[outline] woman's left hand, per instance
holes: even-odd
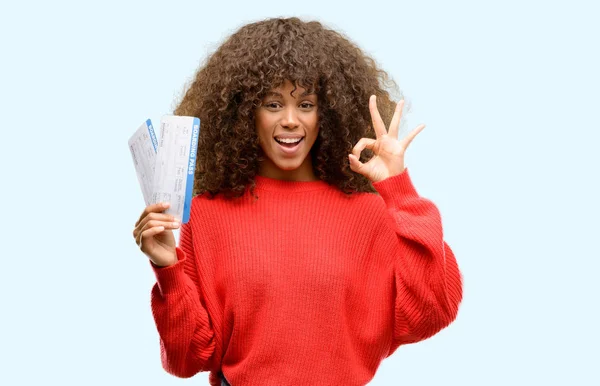
[[[398,130],[404,104],[404,100],[401,100],[397,105],[389,127],[389,131],[386,130],[384,123],[378,111],[376,104],[376,96],[372,95],[369,101],[369,107],[373,125],[376,135],[376,139],[367,138],[363,138],[359,140],[353,149],[352,154],[349,154],[350,168],[354,171],[365,176],[372,182],[377,182],[387,178],[400,174],[405,170],[404,161],[404,155],[408,146],[414,138],[425,126],[425,124],[421,124],[411,132],[402,140],[398,140]],[[370,149],[374,152],[374,156],[367,162],[363,163],[359,161],[360,154],[365,148]]]

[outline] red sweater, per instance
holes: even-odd
[[[176,265],[162,268],[152,265],[157,281],[151,292],[151,305],[160,340],[162,363],[166,371],[179,377],[190,377],[201,371],[210,371],[210,385],[221,385],[216,373],[221,371],[233,386],[339,385],[352,386],[365,385],[372,379],[380,363],[400,346],[429,338],[450,324],[456,317],[462,297],[462,277],[453,253],[444,240],[440,213],[434,203],[418,195],[406,169],[403,173],[372,184],[379,194],[363,193],[348,196],[322,181],[299,182],[283,181],[260,176],[256,177],[258,201],[247,194],[240,200],[232,201],[219,196],[210,201],[205,195],[193,197],[190,221],[181,226]]]

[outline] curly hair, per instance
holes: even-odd
[[[390,122],[396,105],[386,88],[391,86],[402,98],[402,93],[386,72],[377,67],[376,62],[342,34],[327,28],[317,21],[305,22],[296,17],[267,19],[245,25],[226,39],[203,63],[173,114],[199,117],[201,122],[194,187],[194,195],[209,193],[211,198],[220,193],[229,198],[242,196],[247,189],[254,195],[255,177],[265,156],[260,146],[254,124],[255,112],[268,91],[283,84],[287,80],[317,94],[319,134],[310,152],[315,176],[347,194],[358,192],[376,192],[368,179],[350,169],[347,156],[361,137],[375,138],[368,103],[369,95],[376,94],[379,111],[384,122]],[[361,161],[365,162],[374,155],[366,148],[361,154]]]

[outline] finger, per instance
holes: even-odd
[[[147,215],[150,213],[155,212],[162,212],[171,205],[167,202],[168,203],[159,203],[148,205],[143,211],[135,225],[136,227],[142,219]]]
[[[379,138],[387,133],[384,122],[381,117],[377,108],[376,101],[376,95],[371,95],[369,102],[369,107],[372,120],[373,127],[377,138]]]
[[[159,213],[151,212],[146,215],[142,220],[138,222],[133,231],[133,236],[136,240],[141,232],[145,229],[147,229],[147,223],[150,221],[155,221],[176,222],[180,222],[179,219],[171,215],[163,213]]]
[[[416,136],[418,134],[425,128],[425,124],[421,124],[406,136],[402,141],[402,145],[404,149],[408,149],[407,148],[412,141]]]
[[[165,226],[158,226],[146,230],[141,233],[138,241],[137,242],[138,245],[142,250],[144,245],[144,241],[146,241],[150,238],[160,233],[165,230]]]
[[[401,120],[404,104],[404,100],[400,100],[397,104],[395,110],[395,111],[389,126],[388,135],[396,139],[398,138],[399,125]]]
[[[150,212],[143,218],[137,222],[135,227],[137,228],[141,228],[145,225],[144,224],[151,220],[172,221],[180,221],[179,219],[172,215],[160,212],[161,213],[151,212]]]
[[[349,154],[348,157],[351,170],[356,171],[354,172],[360,173],[365,166],[357,157],[352,154]]]
[[[141,229],[137,235],[136,238],[136,242],[139,246],[142,241],[142,237],[145,232],[150,229],[161,227],[164,229],[175,229],[176,227],[170,222],[154,222],[152,223],[148,223],[145,228]]]
[[[180,225],[180,221],[168,221],[154,220],[150,220],[142,225],[137,227],[134,231],[134,237],[139,245],[139,239],[142,233],[147,230],[158,226],[162,226],[166,229],[177,229]]]
[[[358,160],[360,157],[360,155],[362,151],[366,148],[371,149],[373,149],[376,142],[376,140],[375,139],[367,138],[361,138],[354,147],[352,151],[352,153]]]

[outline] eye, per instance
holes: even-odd
[[[300,105],[305,107],[302,108],[310,108],[314,106],[313,104],[306,102],[305,102]]]
[[[279,105],[279,103],[275,102],[272,102],[265,104],[265,107],[273,108],[277,108]]]

